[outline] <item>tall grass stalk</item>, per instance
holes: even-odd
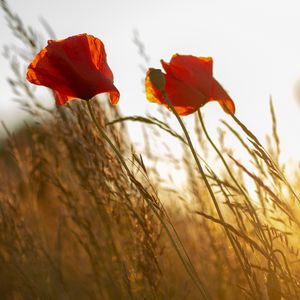
[[[238,182],[235,177],[232,173],[227,163],[222,154],[213,141],[210,137],[206,128],[200,109],[198,109],[197,112],[198,117],[201,124],[201,126],[206,137],[209,142],[216,152],[220,158],[228,173],[238,189],[244,196],[247,200],[249,203],[250,201],[248,197],[248,196]],[[235,253],[237,257],[249,286],[251,288],[252,292],[252,294],[255,290],[250,280],[251,280],[249,274],[246,269],[242,260],[242,257],[240,256],[238,246],[237,248],[233,239],[232,240],[233,244],[232,245]],[[223,227],[227,229],[225,230],[228,230],[227,225]],[[230,235],[231,235],[229,231],[228,233]],[[229,199],[228,197],[228,201],[230,201]]]
[[[205,125],[202,115],[198,108],[197,114],[201,125],[205,135],[207,139],[221,160],[224,166],[230,177],[245,199],[249,206],[249,208],[253,208],[252,207],[251,201],[248,195],[243,188],[239,183],[236,178],[233,174],[230,168],[221,152],[213,141],[210,137]],[[269,262],[271,261],[278,266],[283,273],[283,270],[277,258],[274,254],[274,249],[273,251],[272,246],[269,242],[267,237],[264,232],[262,224],[254,208],[252,210],[252,214],[255,218],[255,222],[257,223],[258,227],[263,239],[264,245],[266,246],[268,253],[267,253],[270,258]],[[273,123],[273,135],[275,135],[275,139],[276,143],[278,149],[279,145],[279,139],[276,130],[275,113],[273,107],[271,103],[271,112]],[[250,136],[262,147],[262,146],[258,140],[254,135],[254,134],[249,131],[245,125],[241,123],[241,121],[237,119],[237,117],[231,114],[232,117],[244,130]],[[285,262],[291,282],[293,281],[290,271],[288,270],[288,266]],[[298,294],[296,288],[293,283],[293,287],[296,295]],[[248,273],[244,272],[246,277],[248,277]],[[280,150],[277,151],[278,159]],[[292,193],[295,194],[292,188],[290,187]],[[244,270],[242,263],[241,266]],[[285,178],[283,179],[287,182]]]
[[[222,224],[225,224],[225,220],[220,208],[218,202],[206,176],[194,147],[188,132],[181,118],[178,114],[176,110],[170,100],[164,88],[160,88],[160,92],[161,91],[166,102],[175,116],[181,127],[183,131],[192,154],[197,166],[199,172],[206,186],[215,208]],[[223,226],[227,236],[232,246],[235,250],[235,253],[241,265],[242,265],[242,259],[239,253],[236,248],[234,240],[231,234],[226,226]],[[250,280],[248,276],[246,276],[248,284],[254,299],[257,299],[256,293],[255,289]]]
[[[118,158],[120,162],[126,171],[132,183],[134,184],[144,197],[150,207],[161,223],[167,234],[176,252],[184,267],[199,291],[203,299],[208,300],[210,298],[203,284],[197,274],[191,263],[191,260],[187,257],[187,261],[183,256],[172,234],[163,218],[160,214],[157,209],[153,204],[145,189],[143,187],[138,181],[132,174],[127,165],[121,153],[117,148],[112,142],[103,129],[97,120],[92,107],[90,101],[87,102],[88,109],[92,120],[101,136],[109,145]],[[184,254],[187,256],[187,254],[184,250]],[[176,235],[178,240],[180,238]]]
[[[258,139],[247,127],[247,126],[240,121],[235,115],[231,114],[232,119],[233,119],[246,134],[251,140],[253,145],[255,146],[261,157],[265,162],[269,168],[270,171],[276,176],[284,182],[290,191],[294,198],[295,199],[297,200],[298,204],[300,204],[300,198],[294,190],[293,188],[287,179],[284,173],[282,172],[277,164],[267,152]]]

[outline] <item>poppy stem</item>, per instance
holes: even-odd
[[[90,115],[96,127],[98,132],[101,136],[109,145],[117,156],[120,162],[125,169],[128,175],[132,177],[131,172],[128,167],[123,158],[121,153],[120,152],[112,142],[110,138],[107,135],[99,123],[96,117],[92,107],[89,100],[88,102],[87,100],[87,104]]]
[[[205,300],[212,299],[208,295],[202,283],[197,275],[195,270],[190,262],[190,260],[187,255],[187,253],[184,254],[187,256],[186,260],[183,256],[169,228],[161,215],[158,210],[152,202],[152,198],[139,181],[133,176],[124,159],[121,153],[117,147],[113,144],[111,140],[107,135],[99,123],[96,117],[93,109],[89,99],[87,102],[88,109],[92,120],[96,127],[98,132],[103,139],[107,142],[114,152],[119,160],[121,164],[125,169],[131,181],[136,187],[143,196],[147,203],[161,223],[167,234],[180,260],[184,266],[187,272]],[[180,243],[181,243],[178,236],[177,237]]]
[[[240,191],[249,203],[249,201],[250,201],[246,193],[239,183],[238,182],[235,177],[232,173],[229,167],[222,154],[213,141],[210,137],[207,131],[202,115],[200,109],[197,110],[198,117],[205,135],[207,139],[216,152],[220,158],[228,173],[235,184]],[[241,257],[239,253],[239,249],[234,242],[234,240],[232,240],[232,246],[234,250],[242,269],[244,272],[247,281],[249,286],[252,291],[252,293],[256,293],[253,291],[255,291],[254,287],[253,287]],[[232,233],[228,232],[229,236],[230,235]],[[226,230],[227,230],[225,226],[224,228]]]
[[[224,223],[225,225],[225,220],[222,213],[217,200],[211,187],[206,176],[202,166],[199,159],[192,142],[187,130],[181,118],[178,114],[170,100],[164,89],[160,89],[169,107],[176,117],[182,129],[187,140],[188,144],[193,156],[200,174],[203,179],[212,200],[216,210],[219,218],[223,225]],[[231,234],[226,226],[223,226],[226,234],[233,248],[235,248],[235,245],[234,240]],[[254,292],[255,291],[252,286],[250,281],[248,281],[249,285],[250,288],[255,298],[253,299],[257,299]],[[238,259],[240,259],[238,254]]]

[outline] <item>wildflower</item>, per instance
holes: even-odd
[[[147,73],[145,83],[147,99],[151,102],[159,103],[169,108],[164,95],[166,94],[179,115],[187,115],[192,113],[210,101],[218,101],[218,102],[226,113],[235,114],[235,106],[233,101],[217,80],[214,79],[212,72],[213,59],[209,57],[197,57],[190,55],[184,55],[174,54],[169,64],[161,60],[161,63],[166,73],[165,74],[156,69],[150,68]]]
[[[39,52],[28,67],[27,72],[27,80],[34,84],[46,86],[53,90],[56,98],[56,104],[61,105],[65,104],[69,100],[79,98],[84,100],[88,100],[100,93],[109,93],[111,103],[116,104],[119,99],[119,92],[113,83],[113,75],[107,63],[104,45],[99,39],[91,35],[85,34],[79,34],[62,40],[49,40],[48,45]]]

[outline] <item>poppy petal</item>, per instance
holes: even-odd
[[[211,90],[212,82],[212,72],[213,62],[211,57],[197,57],[190,55],[184,55],[174,54],[169,64],[161,61],[163,67],[168,75],[171,75],[181,81],[185,83],[186,86],[196,89],[202,92],[206,96],[208,96]]]
[[[91,57],[92,60],[97,69],[101,71],[104,75],[112,81],[113,81],[113,74],[107,63],[106,53],[105,51],[104,44],[97,38],[91,35],[87,35],[87,39],[89,46]]]
[[[235,105],[233,101],[228,94],[217,80],[214,79],[213,82],[212,88],[210,101],[218,101],[218,102],[226,113],[233,114],[235,113]]]
[[[171,76],[167,76],[162,73],[165,77],[166,81],[166,87],[165,89],[168,96],[176,111],[180,115],[187,115],[192,113],[196,111],[199,107],[203,105],[202,101],[199,101],[199,99],[203,99],[203,95],[196,90],[192,89],[187,90],[185,85],[182,82]],[[158,70],[151,68],[147,71],[145,83],[146,95],[148,101],[164,105],[166,107],[170,110],[170,109],[163,96],[161,91],[154,86],[150,79],[150,73]]]
[[[109,92],[110,101],[112,105],[116,105],[118,103],[120,96],[120,95],[119,91],[115,88],[115,90]]]
[[[46,86],[56,91],[59,96],[56,97],[57,103],[64,103],[70,99],[77,98],[88,100],[100,93],[110,93],[111,103],[116,104],[119,98],[119,93],[113,82],[113,76],[112,72],[107,64],[105,49],[103,43],[98,39],[91,35],[84,34],[81,34],[61,40],[54,41],[52,40],[48,41],[47,47],[41,50],[29,66],[27,72],[27,79],[32,83]]]
[[[55,86],[57,90],[63,91],[66,94],[72,95],[73,91],[68,88],[68,83],[66,79],[52,63],[49,58],[48,53],[48,49],[44,48],[38,53],[32,62],[28,67],[26,76],[27,80],[34,84],[41,85],[54,89]]]
[[[212,73],[213,61],[211,57],[197,57],[190,55],[184,55],[174,54],[169,64],[161,60],[161,63],[166,73],[164,76],[164,90],[179,115],[187,115],[192,113],[210,101],[218,101],[225,112],[233,114],[235,113],[235,107],[234,103],[222,86],[214,79]],[[147,99],[152,102],[156,102],[168,107],[161,91],[153,85],[148,74],[154,69],[149,69],[146,76],[146,87]]]
[[[53,90],[55,98],[56,104],[56,105],[60,105],[60,106],[65,104],[67,102],[71,100],[75,100],[77,98],[73,98],[75,97],[65,95],[59,92],[54,90],[54,92]]]
[[[175,109],[178,114],[178,115],[182,116],[186,116],[195,112],[199,107],[192,106],[194,107],[186,106],[174,106]]]
[[[63,105],[67,102],[71,100],[73,100],[77,99],[71,96],[68,96],[57,91],[53,91],[54,93],[56,104],[57,105]],[[114,91],[109,92],[109,96],[111,104],[115,105],[118,103],[120,96],[120,94],[118,90],[117,89]]]
[[[177,79],[172,76],[166,76],[166,87],[165,89],[168,96],[170,100],[174,106],[183,107],[189,107],[188,111],[192,107],[194,107],[194,111],[195,111],[200,107],[204,105],[207,101],[207,97],[206,97],[202,94],[200,90],[193,87],[189,87],[182,81]]]

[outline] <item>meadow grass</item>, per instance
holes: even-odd
[[[117,108],[109,106],[105,101],[92,100],[88,107],[84,101],[73,101],[62,107],[51,109],[44,107],[25,79],[21,64],[40,48],[39,37],[31,28],[27,28],[16,14],[1,0],[1,4],[13,33],[23,44],[26,50],[17,59],[16,54],[7,56],[12,66],[13,76],[9,81],[24,110],[31,114],[33,120],[14,132],[6,130],[7,136],[0,144],[0,289],[1,299],[218,299],[230,300],[237,299],[300,299],[299,278],[299,243],[300,229],[299,206],[299,177],[292,181],[287,177],[285,167],[280,160],[281,151],[275,111],[271,100],[270,109],[273,127],[266,146],[234,115],[231,120],[220,122],[220,139],[215,141],[211,138],[201,112],[195,114],[193,139],[178,115],[181,131],[176,131],[169,123],[170,113],[162,110],[160,118],[149,116],[121,116]],[[157,157],[185,171],[186,183],[185,188],[164,185],[156,167]],[[140,154],[132,144],[125,126],[126,122],[138,122],[144,130],[145,148]],[[182,157],[172,156],[171,149],[165,157],[153,150],[155,142],[161,143],[165,136],[169,136],[182,146]],[[235,139],[235,147],[229,150],[223,141],[229,135]],[[146,63],[148,58],[141,43],[137,37],[134,42],[139,46]],[[236,154],[242,151],[248,160],[240,160]],[[215,158],[213,166],[209,158],[212,154]],[[151,161],[151,168],[144,164]],[[255,189],[250,190],[249,181]]]

